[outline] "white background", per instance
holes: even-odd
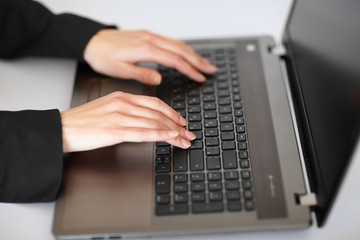
[[[281,41],[281,36],[291,4],[291,0],[223,0],[219,1],[209,0],[179,0],[175,1],[163,0],[151,1],[141,0],[41,0],[56,13],[67,11],[83,15],[110,24],[115,24],[124,29],[147,29],[163,35],[184,39],[212,37],[246,36],[253,35],[272,35],[277,41]],[[64,110],[69,107],[75,71],[75,62],[69,60],[41,59],[26,59],[0,61],[0,109],[16,110],[23,109],[40,109],[57,108]],[[349,239],[360,239],[360,230],[358,225],[360,210],[360,191],[358,185],[360,181],[360,151],[357,151],[344,183],[326,226],[319,230],[315,225],[306,230],[297,231],[279,232],[247,233],[222,235],[178,237],[174,239],[288,239],[324,239],[328,240]],[[51,230],[53,215],[54,203],[30,204],[0,204],[0,240],[54,240]]]

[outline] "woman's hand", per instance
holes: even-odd
[[[205,76],[199,72],[210,74],[215,73],[216,69],[210,62],[199,55],[190,47],[182,41],[172,39],[157,35],[147,31],[123,31],[108,29],[100,30],[100,31],[91,38],[84,51],[84,58],[89,65],[97,72],[117,78],[134,79],[146,84],[157,85],[161,83],[161,75],[155,70],[147,68],[136,66],[135,63],[140,62],[155,62],[165,66],[174,68],[195,81],[200,82],[205,82]]]
[[[190,147],[190,141],[194,139],[195,135],[182,127],[188,123],[185,119],[158,98],[138,95],[134,95],[121,92],[116,92],[75,108],[70,109],[61,113],[63,133],[63,153],[89,150],[112,145],[124,142],[135,142],[166,141],[173,145],[184,149]]]

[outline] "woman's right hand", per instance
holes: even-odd
[[[187,123],[178,113],[158,98],[139,95],[134,95],[122,92],[116,92],[75,108],[70,109],[61,113],[63,137],[63,153],[90,150],[125,142],[142,142],[165,141],[175,146],[185,149],[190,147],[190,141],[194,139],[195,135],[184,128]]]

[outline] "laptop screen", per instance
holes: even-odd
[[[294,92],[298,115],[301,135],[304,141],[305,157],[312,191],[317,194],[318,206],[314,208],[319,226],[323,225],[329,212],[357,142],[359,134],[360,90],[360,29],[359,25],[360,19],[360,1],[348,0],[343,1],[333,0],[300,0],[295,2],[292,11],[285,33],[284,42],[289,53],[289,69],[292,88]]]

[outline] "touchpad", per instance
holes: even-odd
[[[65,176],[65,191],[63,197],[62,221],[64,230],[71,231],[80,231],[85,230],[93,232],[113,231],[114,232],[128,231],[132,228],[148,228],[151,223],[151,219],[153,211],[152,206],[152,155],[153,143],[125,143],[117,146],[86,152],[76,153],[71,156],[71,162]]]

